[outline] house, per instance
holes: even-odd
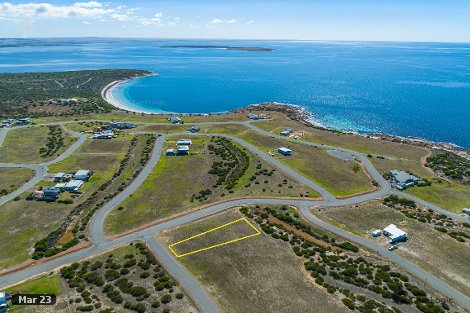
[[[187,130],[192,133],[196,133],[200,131],[200,127],[197,125],[194,126],[189,129]]]
[[[188,146],[192,144],[192,141],[188,139],[181,139],[177,141],[177,145],[180,146]]]
[[[286,156],[290,156],[292,151],[292,150],[285,147],[280,147],[279,149],[278,147],[278,152],[283,155]]]
[[[182,122],[180,118],[175,116],[173,117],[168,118],[168,122],[169,121],[174,124],[180,124]]]
[[[55,182],[66,182],[72,179],[73,177],[73,175],[65,173],[66,172],[61,172],[54,175],[53,180]]]
[[[189,152],[189,146],[185,146],[181,145],[177,147],[177,154],[180,155],[187,155]]]
[[[174,156],[175,154],[175,150],[173,149],[167,149],[165,153],[166,156]]]
[[[381,236],[381,230],[380,229],[372,231],[372,233],[371,233],[373,237],[377,237]]]
[[[14,119],[5,119],[4,121],[3,119],[2,126],[3,127],[8,127],[12,125],[14,123]]]
[[[470,208],[466,208],[462,209],[462,212],[465,214],[470,215]]]
[[[22,119],[18,119],[16,123],[19,124],[28,124],[32,122],[31,118],[20,118]]]
[[[391,170],[389,173],[393,186],[399,190],[403,190],[409,187],[412,187],[419,182],[419,178],[404,171],[395,170]]]
[[[77,104],[78,102],[78,100],[74,98],[69,98],[71,99],[63,99],[53,100],[49,101],[49,104],[62,105],[70,105]]]
[[[9,302],[11,302],[11,295],[7,292],[0,292],[0,313],[4,313],[8,311]]]
[[[86,181],[92,176],[93,172],[90,170],[82,170],[84,169],[77,171],[74,176],[74,179],[77,180]]]
[[[390,242],[391,244],[402,241],[406,241],[407,239],[407,234],[396,226],[397,225],[391,224],[390,225],[383,229],[383,231],[384,235],[390,238]]]
[[[66,183],[64,187],[63,186],[63,190],[71,192],[80,192],[80,188],[83,186],[84,182],[83,180],[71,180],[70,182]]]
[[[282,132],[281,130],[280,135],[285,136],[289,136],[290,134],[290,132],[286,130],[283,131]]]
[[[110,121],[109,126],[109,128],[114,129],[112,128],[121,129],[130,129],[135,128],[135,124],[128,122],[124,122]]]
[[[57,199],[60,195],[61,194],[61,190],[58,188],[50,187],[52,188],[48,188],[44,190],[43,191],[43,199],[46,200],[53,200]]]

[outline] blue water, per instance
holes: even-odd
[[[470,149],[470,44],[403,43],[247,41],[202,42],[180,41],[121,40],[104,42],[83,42],[73,45],[18,47],[0,48],[0,72],[45,71],[109,68],[136,68],[158,72],[158,76],[138,79],[117,87],[113,95],[138,111],[193,113],[221,112],[250,104],[271,101],[301,105],[313,113],[316,120],[329,127],[360,132],[379,132],[405,136],[414,136],[436,141],[451,142]],[[163,48],[159,46],[181,44],[252,46],[275,48],[270,52],[233,51],[218,49]]]

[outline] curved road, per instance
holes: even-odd
[[[366,156],[351,150],[296,140],[269,133],[247,122],[208,122],[206,123],[189,123],[185,125],[222,124],[240,124],[267,136],[325,149],[337,150],[350,155],[361,161],[365,168],[374,180],[378,182],[380,187],[378,191],[349,198],[337,199],[326,190],[255,147],[236,137],[220,134],[202,134],[206,136],[216,135],[229,138],[298,181],[308,186],[319,193],[325,199],[320,201],[287,199],[239,199],[216,204],[160,224],[146,228],[113,240],[107,240],[103,232],[105,219],[109,212],[136,190],[145,180],[159,161],[164,141],[169,135],[163,135],[157,138],[150,159],[142,171],[126,189],[102,207],[94,216],[89,225],[93,246],[49,261],[45,263],[0,277],[0,287],[6,287],[75,261],[90,257],[103,251],[112,249],[137,240],[144,241],[157,256],[161,263],[180,283],[189,293],[203,312],[221,312],[211,297],[193,276],[174,259],[173,255],[154,238],[155,233],[167,230],[236,207],[255,204],[266,205],[295,205],[306,219],[316,225],[360,245],[377,252],[425,281],[446,296],[453,298],[470,311],[470,300],[459,292],[395,253],[389,251],[363,238],[352,234],[318,219],[311,213],[309,208],[314,205],[329,206],[340,206],[356,204],[393,193],[414,200],[418,203],[460,221],[468,221],[468,219],[406,194],[391,189],[390,185],[375,168]],[[40,177],[47,175],[47,165],[60,161],[71,155],[86,139],[85,135],[79,133],[80,139],[62,155],[55,160],[41,164],[32,165],[22,164],[0,164],[0,167],[27,167],[36,169],[36,176],[25,185],[32,183]],[[7,131],[3,130],[0,133],[0,147]],[[169,125],[166,123],[144,123],[152,125]],[[50,125],[73,123],[71,122],[60,122]]]

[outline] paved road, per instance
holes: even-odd
[[[45,178],[48,174],[48,170],[47,166],[61,161],[70,156],[84,143],[86,139],[86,135],[79,133],[75,132],[71,132],[73,136],[78,137],[78,139],[63,153],[55,159],[51,161],[46,162],[37,164],[30,164],[0,163],[0,168],[27,168],[31,169],[35,171],[34,177],[29,180],[22,185],[17,189],[1,198],[0,199],[0,206],[4,204],[32,188],[38,183]],[[2,146],[3,142],[2,136],[0,134],[0,147]],[[6,131],[2,132],[5,136]]]
[[[168,250],[155,240],[154,234],[163,231],[239,206],[252,204],[269,205],[298,205],[303,216],[311,222],[351,241],[375,251],[391,260],[427,282],[430,285],[444,294],[456,300],[470,310],[470,303],[468,298],[400,256],[365,239],[354,235],[317,219],[311,214],[309,207],[313,205],[330,206],[339,206],[356,204],[386,195],[392,192],[410,198],[411,196],[392,190],[389,184],[373,166],[365,155],[346,149],[290,139],[264,131],[249,123],[241,122],[195,123],[196,124],[242,124],[262,134],[281,139],[326,149],[333,149],[352,156],[361,161],[372,178],[379,183],[380,189],[375,192],[345,199],[336,199],[327,191],[260,150],[238,138],[226,135],[221,135],[233,140],[261,158],[301,182],[320,193],[324,199],[323,201],[278,199],[240,199],[217,204],[208,207],[177,218],[113,240],[106,240],[103,231],[104,222],[108,213],[139,187],[143,183],[159,160],[166,135],[161,136],[157,140],[149,162],[133,183],[99,210],[90,223],[90,230],[93,246],[61,257],[40,265],[0,277],[0,287],[5,287],[52,270],[63,265],[89,257],[106,250],[112,249],[136,240],[142,240],[150,247],[165,266],[180,283],[184,289],[188,291],[199,307],[204,308],[204,312],[220,312],[212,299],[199,284],[173,257]],[[464,218],[418,199],[418,203],[459,220]],[[61,156],[60,161],[74,152],[72,146],[65,156]],[[156,125],[169,125],[165,123],[146,123]],[[81,137],[82,143],[86,139]],[[81,143],[76,145],[75,150]]]

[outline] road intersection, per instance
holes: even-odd
[[[154,236],[158,233],[198,220],[223,211],[246,205],[292,205],[298,207],[302,216],[310,222],[350,241],[374,251],[390,260],[426,282],[444,295],[454,299],[470,311],[470,299],[404,258],[372,242],[316,218],[309,209],[313,206],[346,206],[360,203],[383,197],[389,194],[396,194],[415,201],[421,205],[461,222],[468,222],[467,218],[443,209],[402,192],[392,189],[390,185],[375,168],[365,155],[352,150],[297,140],[294,142],[324,149],[335,150],[352,156],[363,164],[370,177],[378,183],[379,187],[376,191],[347,198],[338,199],[326,190],[251,144],[230,135],[205,133],[204,136],[221,136],[231,139],[249,151],[301,183],[316,191],[322,196],[323,200],[247,198],[231,200],[210,205],[206,207],[147,228],[133,232],[118,238],[108,239],[104,233],[104,223],[108,214],[142,185],[157,164],[161,156],[163,145],[169,135],[161,135],[157,138],[149,160],[143,169],[131,184],[96,212],[89,224],[92,246],[45,262],[28,268],[0,276],[0,289],[51,271],[64,265],[87,258],[138,240],[145,242],[172,276],[180,283],[203,312],[220,312],[220,309],[206,290],[174,257]],[[4,204],[32,187],[47,176],[47,166],[65,159],[86,141],[86,135],[79,133],[73,133],[80,138],[59,157],[52,161],[40,164],[18,164],[0,163],[0,167],[27,167],[36,171],[36,175],[17,190],[0,199],[0,205]],[[188,123],[184,125],[217,125],[238,124],[264,135],[293,142],[293,139],[273,134],[263,130],[248,122],[208,122],[206,123]],[[0,130],[0,147],[3,143],[7,130]],[[53,123],[44,125],[65,125],[74,121]],[[168,123],[139,123],[146,125],[168,125]],[[182,133],[171,133],[177,135]]]

